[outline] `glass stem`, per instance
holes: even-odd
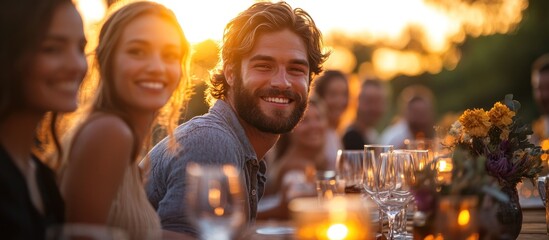
[[[398,234],[405,236],[406,236],[407,232],[406,226],[407,220],[407,211],[408,205],[406,204],[402,210],[401,208],[400,215],[398,215],[399,219],[397,229],[398,227]]]
[[[380,207],[379,212],[379,232],[382,236],[383,234],[383,216],[384,212],[383,212]]]
[[[396,230],[395,221],[396,215],[401,211],[387,211],[388,221],[389,224],[388,239],[392,240],[393,239],[394,239],[395,234]]]

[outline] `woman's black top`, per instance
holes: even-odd
[[[54,172],[34,156],[32,158],[36,165],[36,178],[38,187],[42,198],[44,209],[44,214],[40,213],[33,205],[31,199],[25,179],[6,151],[0,145],[0,238],[5,239],[45,239],[46,227],[59,224],[64,222],[64,204],[57,185],[56,184]]]

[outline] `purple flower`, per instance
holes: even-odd
[[[511,145],[509,141],[505,140],[503,141],[499,144],[499,151],[504,153],[508,151]]]
[[[435,201],[436,201],[435,196],[437,194],[432,192],[431,189],[425,188],[420,188],[412,191],[412,193],[414,196],[416,202],[417,208],[419,211],[428,212],[433,210],[434,206],[436,206]]]
[[[487,171],[493,176],[497,177],[501,180],[505,180],[507,177],[511,176],[514,172],[514,167],[512,163],[508,157],[506,153],[510,145],[508,141],[502,141],[498,147],[494,152],[490,152],[487,148],[485,151],[487,159],[486,166]]]
[[[508,161],[506,157],[504,156],[491,155],[488,159],[486,166],[487,169],[490,174],[496,177],[503,179],[513,170],[513,168],[512,164]]]

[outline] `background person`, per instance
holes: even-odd
[[[537,145],[538,145],[544,140],[549,138],[549,54],[544,54],[537,59],[532,65],[531,80],[533,97],[538,107],[540,113],[540,117],[532,124],[533,135],[532,136],[531,141]]]
[[[399,107],[401,114],[396,122],[385,129],[381,136],[381,144],[385,144],[394,145],[395,149],[406,148],[404,140],[408,139],[412,140],[417,139],[431,139],[435,137],[434,125],[435,121],[434,102],[434,97],[431,90],[424,86],[420,85],[411,85],[402,90],[399,96]]]
[[[387,111],[387,106],[388,92],[384,82],[378,79],[367,79],[362,83],[358,98],[358,104],[356,112],[356,118],[347,129],[342,139],[344,149],[357,150],[363,150],[366,144],[379,144],[379,134],[376,128],[382,118],[383,118]]]
[[[263,209],[259,214],[259,218],[274,218],[289,219],[289,211],[287,207],[288,202],[295,197],[312,196],[316,196],[315,184],[316,176],[316,172],[325,170],[327,162],[323,150],[325,143],[325,135],[327,128],[327,122],[325,109],[323,105],[318,99],[311,98],[302,120],[296,126],[290,133],[283,134],[275,146],[274,161],[269,165],[268,174],[269,178],[266,190],[266,195],[260,203]],[[269,202],[263,205],[264,200]]]
[[[337,152],[338,150],[343,148],[341,140],[341,136],[338,131],[339,126],[340,128],[341,119],[348,105],[349,99],[349,86],[347,77],[341,71],[333,70],[327,70],[320,76],[315,79],[314,87],[315,95],[325,103],[327,109],[328,125],[329,127],[326,136],[325,154],[328,161],[328,169],[334,171]]]

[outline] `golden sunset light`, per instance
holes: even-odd
[[[84,21],[85,25],[89,28],[91,24],[99,22],[102,20],[106,13],[106,9],[107,7],[105,1],[101,0],[77,0],[76,2],[75,0],[78,10],[80,11]]]
[[[251,5],[254,1],[229,1],[217,0],[197,1],[187,2],[189,1],[167,0],[154,0],[154,1],[162,4],[174,11],[187,37],[191,43],[198,43],[208,39],[212,39],[217,41],[221,40],[224,27],[231,19],[235,17],[237,13],[245,9]]]
[[[323,32],[327,46],[334,52],[326,64],[326,68],[339,69],[350,74],[358,64],[367,63],[372,74],[384,79],[390,79],[400,74],[414,76],[427,72],[436,74],[444,68],[453,70],[459,61],[460,53],[456,47],[464,41],[467,35],[474,37],[499,33],[508,33],[522,20],[522,12],[528,5],[527,0],[471,1],[459,0],[447,1],[425,0],[407,0],[363,1],[341,0],[336,3],[301,0],[287,0],[294,7],[300,7],[308,11]],[[220,42],[225,24],[239,12],[251,5],[255,1],[249,0],[230,1],[216,0],[206,0],[193,2],[170,0],[155,0],[170,8],[175,12],[190,42],[196,44],[208,39]],[[104,0],[79,0],[77,4],[83,16],[87,27],[95,26],[106,13]],[[349,40],[372,47],[373,51],[371,58],[365,62],[358,62],[349,48]]]
[[[546,239],[549,234],[549,30],[549,0],[66,0],[0,0],[0,24],[6,35],[0,39],[1,57],[0,102],[0,192],[8,194],[0,200],[1,239],[147,239],[306,239],[329,240],[382,239]]]

